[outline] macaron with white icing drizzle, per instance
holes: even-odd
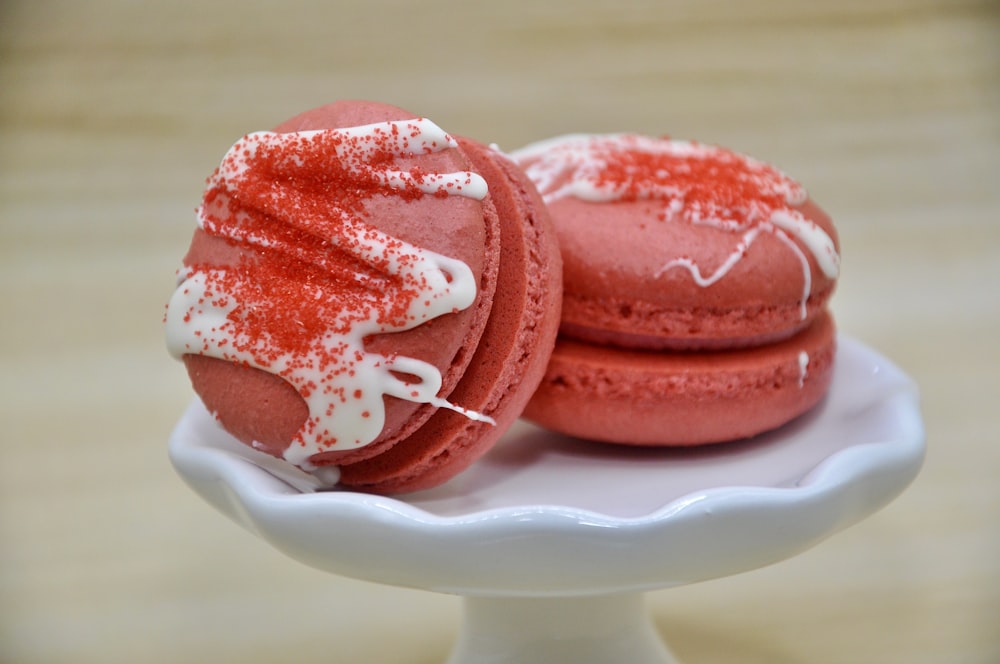
[[[390,106],[368,102],[339,102],[298,115],[271,131],[248,134],[233,145],[209,179],[197,216],[198,226],[165,317],[168,348],[186,364],[196,393],[225,429],[246,444],[316,475],[326,485],[384,493],[414,491],[445,482],[489,449],[518,415],[541,376],[554,342],[560,303],[560,259],[547,213],[530,182],[501,153],[469,140],[452,137],[431,121]],[[483,362],[481,347],[488,347],[492,358]]]
[[[817,405],[829,385],[835,349],[834,324],[827,305],[839,274],[839,247],[835,226],[800,184],[772,166],[724,148],[688,141],[631,134],[576,134],[541,141],[511,153],[534,182],[548,205],[556,226],[564,262],[564,296],[560,338],[545,378],[524,414],[548,428],[586,438],[638,445],[696,445],[749,437],[784,424]]]

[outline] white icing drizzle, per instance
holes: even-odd
[[[799,389],[803,387],[808,374],[808,370],[810,359],[809,354],[803,350],[798,353],[798,362],[799,370],[798,385]]]
[[[237,283],[231,291],[254,286],[235,269],[186,269],[166,311],[167,346],[174,356],[196,353],[258,368],[281,376],[300,393],[309,407],[309,418],[284,453],[285,459],[307,470],[316,470],[327,482],[336,477],[335,468],[317,469],[309,460],[314,454],[329,450],[348,450],[367,445],[378,437],[384,425],[383,394],[453,410],[474,420],[495,424],[492,418],[437,397],[443,378],[435,366],[412,357],[388,357],[367,351],[362,340],[369,335],[408,330],[439,316],[468,308],[475,300],[478,283],[467,264],[412,245],[382,233],[331,202],[328,214],[339,222],[337,233],[323,239],[390,276],[401,277],[407,287],[405,316],[390,315],[391,297],[368,275],[356,275],[358,282],[348,299],[316,289],[316,305],[337,312],[336,324],[309,342],[307,354],[283,348],[240,324],[243,304],[225,285]],[[250,175],[260,177],[257,155],[261,150],[276,148],[285,159],[273,160],[266,166],[293,183],[296,171],[305,165],[297,146],[326,145],[325,151],[345,172],[367,176],[388,190],[418,189],[426,194],[459,196],[482,201],[488,191],[484,179],[471,172],[413,174],[370,159],[379,151],[401,157],[455,148],[458,144],[431,121],[422,119],[381,123],[345,129],[285,133],[259,132],[244,137],[232,147],[208,185],[235,198]],[[296,247],[250,229],[248,219],[236,215],[221,222],[205,205],[199,209],[199,224],[208,231],[266,250],[280,249],[295,256]],[[273,187],[264,204],[276,223],[296,224],[287,218],[301,196],[287,185]],[[294,284],[302,297],[313,284]],[[332,261],[336,258],[310,256],[303,260]],[[397,377],[394,372],[416,377],[416,382]]]
[[[665,272],[675,267],[682,267],[688,270],[697,284],[702,287],[709,287],[726,275],[729,271],[742,257],[761,231],[759,227],[748,230],[741,238],[730,254],[708,277],[703,274],[700,267],[690,258],[682,257],[669,261],[653,275],[659,277]]]
[[[722,279],[738,263],[761,233],[771,234],[789,247],[801,264],[804,282],[799,312],[804,320],[812,278],[809,262],[799,243],[808,250],[825,276],[834,280],[839,274],[839,257],[832,239],[825,231],[793,207],[806,201],[806,192],[798,183],[760,162],[721,148],[681,140],[654,138],[630,134],[573,134],[535,143],[513,152],[512,157],[523,167],[548,203],[570,196],[586,201],[609,202],[628,199],[664,201],[664,221],[685,221],[741,233],[734,248],[724,261],[707,274],[692,258],[683,256],[667,260],[653,276],[657,277],[674,268],[687,269],[698,286],[707,287]],[[606,177],[611,161],[624,154],[677,157],[692,162],[708,159],[724,160],[741,182],[755,187],[761,197],[780,195],[785,205],[775,210],[758,203],[741,212],[744,218],[735,218],[735,211],[687,199],[691,191],[664,169],[649,174],[636,167],[617,179]]]

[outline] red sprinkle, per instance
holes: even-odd
[[[750,159],[727,149],[706,147],[704,152],[678,154],[632,149],[608,148],[597,153],[605,166],[593,181],[600,187],[613,189],[628,201],[652,198],[676,198],[681,204],[677,219],[695,221],[708,218],[750,225],[766,221],[774,211],[788,208],[787,196],[800,188],[795,182],[770,165]],[[658,215],[662,222],[670,218],[671,211],[665,210]]]
[[[338,336],[349,334],[358,322],[375,318],[386,331],[407,323],[407,310],[422,285],[404,271],[390,275],[389,261],[412,262],[404,242],[383,240],[363,219],[366,200],[392,195],[411,202],[425,195],[413,182],[396,189],[387,185],[384,171],[395,168],[396,157],[388,132],[358,138],[338,132],[322,132],[310,135],[288,135],[288,141],[257,143],[255,150],[246,149],[240,158],[229,155],[216,172],[229,179],[210,178],[201,209],[202,229],[244,249],[237,264],[228,266],[198,265],[188,266],[207,275],[207,297],[217,305],[234,304],[224,333],[231,339],[232,353],[249,353],[260,366],[270,367],[280,358],[294,358],[281,375],[308,368],[332,374],[348,371],[360,357],[345,357],[346,347],[323,343]],[[410,170],[416,183],[430,177],[418,169]],[[377,259],[367,260],[359,256],[377,246]],[[311,389],[306,385],[299,390],[306,397]],[[336,442],[328,435],[325,444]],[[353,396],[361,399],[360,389]]]

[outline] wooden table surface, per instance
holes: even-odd
[[[16,663],[219,662],[443,662],[456,634],[459,599],[324,575],[291,561],[217,514],[183,485],[165,458],[167,433],[192,395],[182,368],[164,350],[160,317],[193,226],[202,181],[235,138],[337,97],[386,100],[431,118],[448,130],[511,148],[561,132],[631,130],[720,143],[773,162],[803,182],[840,225],[844,273],[833,306],[841,329],[895,359],[921,386],[930,453],[916,482],[888,508],[791,560],[739,576],[648,594],[657,626],[683,662],[828,662],[983,663],[1000,661],[1000,381],[1000,5],[987,1],[902,0],[582,2],[413,3],[402,0],[264,3],[6,1],[0,9],[0,661]]]

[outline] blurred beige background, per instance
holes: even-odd
[[[984,663],[1000,661],[1000,406],[1000,225],[1000,9],[996,2],[913,0],[582,2],[290,2],[272,5],[235,2],[5,1],[0,11],[0,663],[216,662],[443,662],[456,635],[459,599],[323,575],[284,558],[201,503],[177,478],[166,460],[166,435],[191,396],[184,372],[163,350],[161,316],[191,230],[203,180],[235,138],[337,97],[385,100],[431,118],[450,131],[510,148],[560,132],[634,130],[720,143],[775,163],[801,180],[840,224],[844,274],[833,305],[842,330],[887,354],[919,380],[930,446],[926,466],[914,485],[886,510],[795,558],[757,572],[648,595],[657,625],[682,662],[829,662]]]

